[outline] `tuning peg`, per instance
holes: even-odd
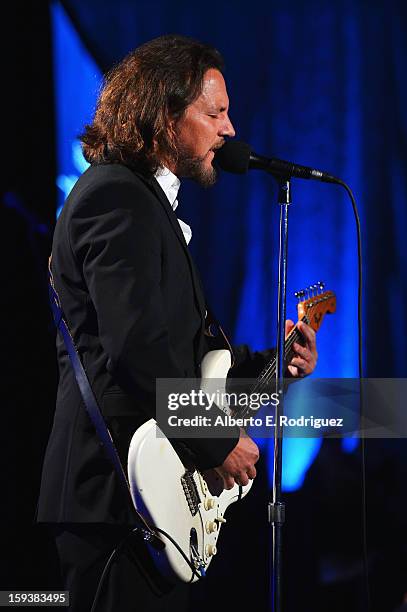
[[[321,281],[318,281],[317,286],[318,284],[319,290],[322,293],[324,289],[325,285],[325,283]]]

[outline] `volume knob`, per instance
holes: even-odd
[[[213,556],[217,554],[217,550],[216,545],[208,544],[206,547],[206,554],[209,558],[209,556]]]
[[[210,510],[216,508],[217,502],[218,501],[214,498],[206,498],[204,504],[205,510]]]
[[[206,530],[208,534],[215,532],[218,530],[218,525],[216,521],[208,521],[206,524]]]

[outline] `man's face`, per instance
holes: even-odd
[[[236,134],[228,115],[229,101],[223,76],[217,69],[209,69],[204,75],[202,91],[198,98],[188,106],[184,114],[175,126],[179,155],[177,162],[172,170],[178,177],[190,177],[205,187],[215,184],[217,173],[212,164],[215,155],[214,150],[223,146],[225,136],[232,137]]]

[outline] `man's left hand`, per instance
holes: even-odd
[[[288,371],[292,377],[301,378],[306,376],[312,373],[316,366],[318,355],[316,347],[316,335],[314,330],[309,326],[300,320],[297,324],[298,329],[302,335],[305,343],[304,347],[294,341],[293,347],[294,355],[287,367]],[[286,337],[294,326],[294,322],[291,320],[286,320]]]

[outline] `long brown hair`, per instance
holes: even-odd
[[[139,168],[142,172],[153,173],[164,160],[177,160],[176,140],[172,124],[181,118],[185,110],[201,93],[203,78],[206,71],[211,68],[223,71],[223,58],[216,49],[190,38],[177,35],[165,35],[148,42],[137,48],[107,74],[99,97],[93,122],[86,126],[81,137],[85,159],[91,163],[99,162],[122,163]]]

